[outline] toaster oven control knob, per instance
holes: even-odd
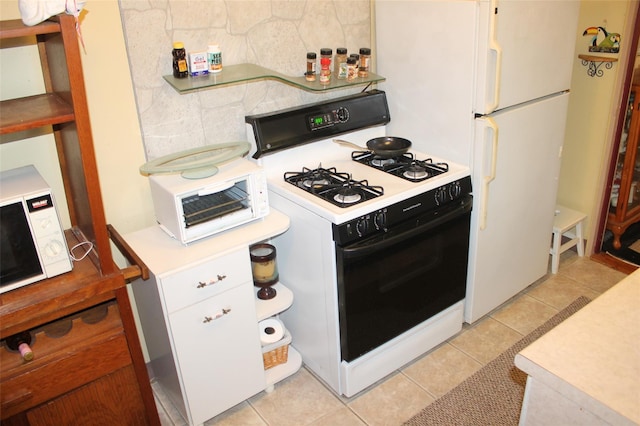
[[[386,229],[387,222],[386,217],[386,211],[379,211],[374,214],[374,224],[376,228],[376,229],[381,230]]]
[[[54,240],[46,244],[44,248],[44,251],[47,256],[47,257],[54,258],[58,256],[64,249],[63,245],[60,241]]]
[[[344,123],[348,121],[350,115],[348,109],[344,107],[339,107],[336,111],[335,116],[336,114],[336,117],[340,123]]]

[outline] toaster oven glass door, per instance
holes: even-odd
[[[247,184],[247,180],[243,180],[228,188],[213,193],[205,194],[198,194],[182,199],[182,205],[184,216],[185,226],[188,228],[192,226],[218,219],[233,213],[250,208]]]

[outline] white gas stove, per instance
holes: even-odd
[[[376,90],[339,99],[246,118],[253,156],[264,169],[267,176],[270,206],[291,217],[290,230],[272,241],[277,246],[280,278],[294,293],[294,305],[281,315],[293,338],[292,344],[301,354],[308,367],[340,394],[352,396],[461,330],[468,255],[469,223],[472,205],[470,171],[467,167],[409,149],[401,158],[376,162],[384,170],[358,161],[372,153],[334,143],[335,137],[365,147],[370,139],[385,137],[385,125],[390,120],[385,93]],[[409,162],[412,168],[408,179],[388,172],[393,163]],[[325,191],[342,191],[338,199],[324,197]],[[334,172],[339,180],[330,182],[323,173],[328,170]],[[426,179],[421,180],[423,166],[430,170]]]

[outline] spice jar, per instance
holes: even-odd
[[[355,53],[351,54],[348,56],[351,57],[355,59],[356,77],[357,75],[357,71],[359,66],[360,58],[359,54]]]
[[[329,74],[330,76],[331,70],[331,65],[333,50],[330,48],[321,48],[320,52],[320,56],[321,64],[322,66],[322,59],[327,59],[328,61]]]
[[[359,50],[360,56],[360,60],[358,70],[358,76],[364,78],[368,77],[370,65],[371,49],[367,48],[362,48]]]
[[[330,84],[331,78],[331,68],[330,70],[331,63],[331,59],[329,58],[321,58],[320,61],[321,64],[320,79],[319,79],[321,84],[326,85]]]
[[[212,44],[208,46],[207,57],[209,72],[213,73],[222,72],[222,53],[220,48],[218,44]]]
[[[173,76],[176,78],[186,78],[188,75],[188,69],[186,57],[186,53],[183,42],[174,42],[172,54],[173,58]]]
[[[339,79],[345,79],[347,75],[347,48],[336,48],[336,54],[334,60],[334,75]]]
[[[357,63],[355,58],[350,56],[347,60],[347,80],[350,81],[354,80],[357,75]]]
[[[316,79],[316,53],[314,52],[308,52],[306,56],[306,68],[305,77],[307,81],[315,81]]]

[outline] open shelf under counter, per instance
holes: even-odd
[[[265,370],[265,376],[267,387],[265,392],[270,392],[275,384],[276,383],[290,376],[295,373],[301,368],[302,362],[302,358],[299,352],[295,350],[295,348],[290,345],[288,349],[288,357],[287,362]]]
[[[277,314],[289,308],[293,302],[293,293],[289,289],[279,282],[271,287],[276,291],[276,295],[274,298],[267,300],[262,300],[256,297],[256,308],[258,321],[262,320]],[[255,287],[257,292],[258,287]]]
[[[315,92],[321,92],[336,89],[342,89],[354,86],[370,84],[385,81],[384,77],[370,72],[367,77],[357,77],[352,80],[332,78],[330,84],[321,84],[318,77],[315,81],[310,82],[302,75],[298,77],[288,76],[258,65],[248,63],[224,66],[223,71],[219,73],[211,73],[206,75],[183,78],[176,78],[171,75],[162,76],[177,92],[183,94],[205,89],[209,89],[234,84],[268,79],[282,82],[304,90]]]

